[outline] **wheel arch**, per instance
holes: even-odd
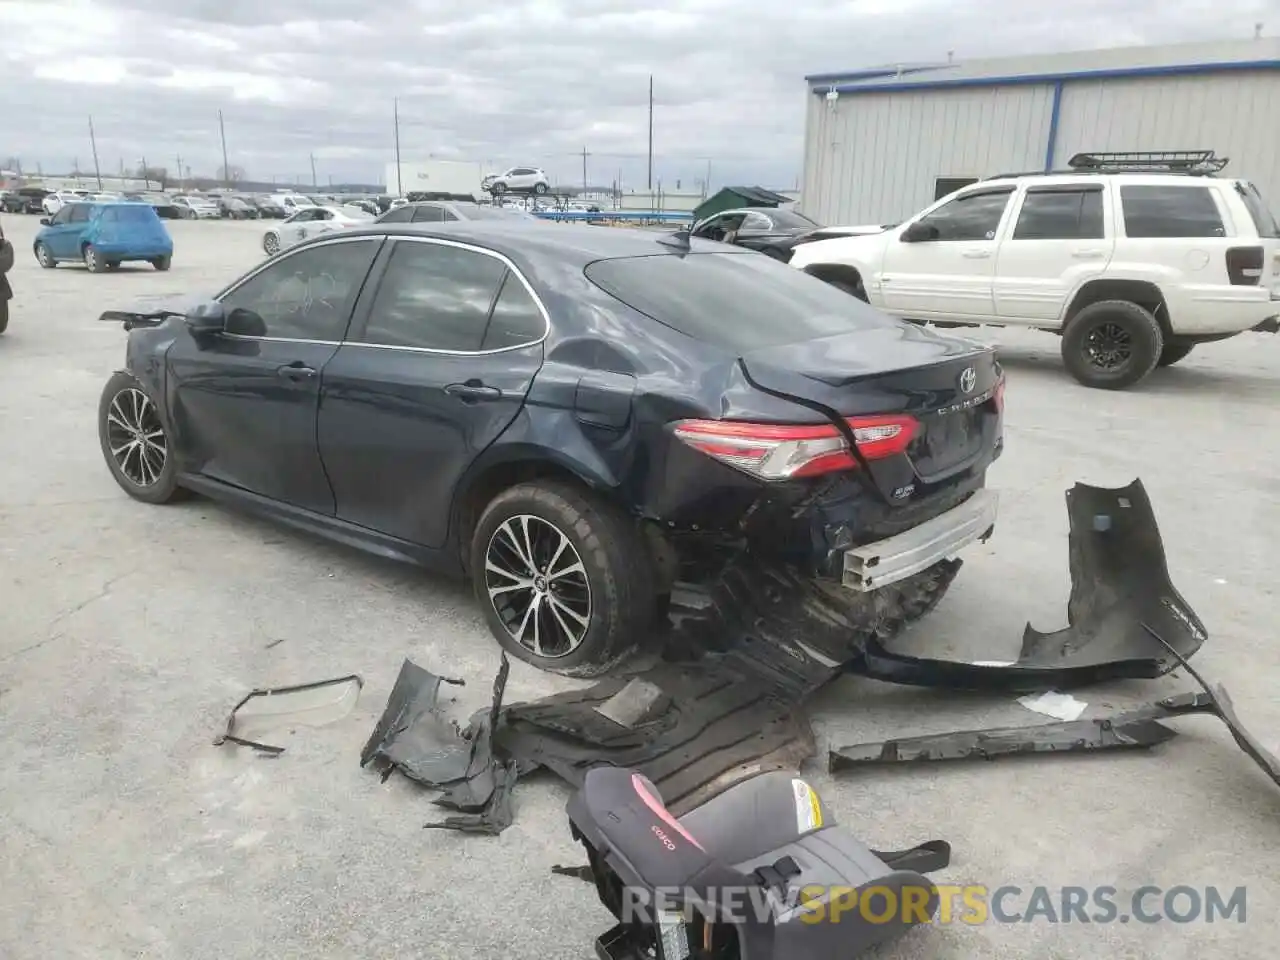
[[[1159,286],[1154,281],[1129,278],[1097,278],[1085,282],[1072,296],[1065,310],[1060,330],[1065,330],[1068,324],[1086,307],[1095,303],[1112,300],[1120,300],[1134,303],[1153,313],[1165,338],[1172,338],[1173,334],[1171,328],[1167,301]]]

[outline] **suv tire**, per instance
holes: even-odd
[[[1174,365],[1189,355],[1195,344],[1167,344],[1162,349],[1157,363],[1157,367],[1166,367]]]
[[[1083,308],[1069,321],[1063,334],[1061,347],[1063,360],[1069,372],[1081,383],[1090,387],[1115,390],[1125,389],[1139,382],[1154,370],[1164,348],[1163,332],[1153,314],[1138,304],[1129,301],[1109,300],[1091,304]]]
[[[547,480],[519,484],[498,494],[483,511],[472,537],[469,566],[475,593],[492,633],[508,653],[543,670],[573,677],[589,678],[606,673],[633,657],[647,641],[657,605],[654,570],[642,535],[634,520],[612,504],[564,481]],[[528,607],[537,601],[543,614],[529,621]],[[528,585],[515,587],[516,578],[495,569],[518,573]],[[534,626],[547,653],[534,650]],[[533,564],[524,562],[531,552]]]
[[[548,184],[541,182],[537,182],[534,187],[534,193],[538,195],[544,195],[548,192],[549,188]]]

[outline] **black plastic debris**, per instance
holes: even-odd
[[[1206,628],[1170,581],[1163,544],[1148,495],[1139,479],[1125,487],[1113,489],[1077,484],[1066,493],[1070,526],[1069,553],[1072,585],[1066,629],[1044,634],[1027,625],[1018,659],[1006,664],[980,664],[912,657],[892,652],[874,640],[868,641],[860,657],[848,663],[848,671],[878,680],[916,686],[1032,692],[1047,689],[1069,689],[1111,680],[1153,678],[1169,672],[1200,649],[1207,638]],[[1150,625],[1171,643],[1158,643],[1143,625]]]
[[[1016,755],[1147,749],[1172,739],[1177,733],[1157,721],[1207,710],[1214,699],[1209,695],[1192,693],[1170,698],[1110,717],[959,732],[896,739],[833,749],[829,755],[829,769],[834,772],[860,766],[979,759],[987,760]]]
[[[394,770],[427,787],[443,791],[434,804],[457,812],[439,823],[429,823],[427,827],[497,835],[512,822],[511,795],[519,772],[513,761],[495,754],[492,734],[499,717],[510,664],[504,654],[494,685],[492,704],[474,715],[465,729],[443,715],[439,698],[441,683],[460,685],[462,681],[439,677],[406,659],[384,710],[361,754],[361,767],[373,765],[386,778]]]
[[[260,738],[272,732],[294,726],[318,727],[341,719],[349,714],[357,703],[363,682],[359,675],[351,675],[332,679],[297,685],[255,689],[242,698],[230,711],[224,731],[212,741],[215,746],[230,743],[248,747],[268,756],[277,756],[284,752],[284,747],[264,743]]]

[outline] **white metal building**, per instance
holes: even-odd
[[[825,224],[859,224],[898,221],[970,181],[1001,173],[1060,169],[1077,152],[1210,149],[1231,160],[1223,175],[1253,180],[1274,209],[1280,211],[1280,37],[1253,40],[1127,48],[928,65],[897,66],[809,77],[802,211]]]

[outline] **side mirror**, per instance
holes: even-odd
[[[44,226],[49,226],[51,223],[51,219],[48,217],[44,217],[40,219],[40,224]]]
[[[226,314],[224,332],[232,334],[249,337],[262,337],[267,335],[267,330],[265,322],[261,316],[254,311],[244,308],[236,308]]]
[[[917,221],[906,228],[900,236],[901,242],[913,243],[934,241],[940,238],[940,230],[935,226],[922,221]]]
[[[188,330],[194,337],[215,336],[226,331],[227,327],[227,315],[224,307],[221,303],[214,301],[199,304],[187,311],[184,318]]]

